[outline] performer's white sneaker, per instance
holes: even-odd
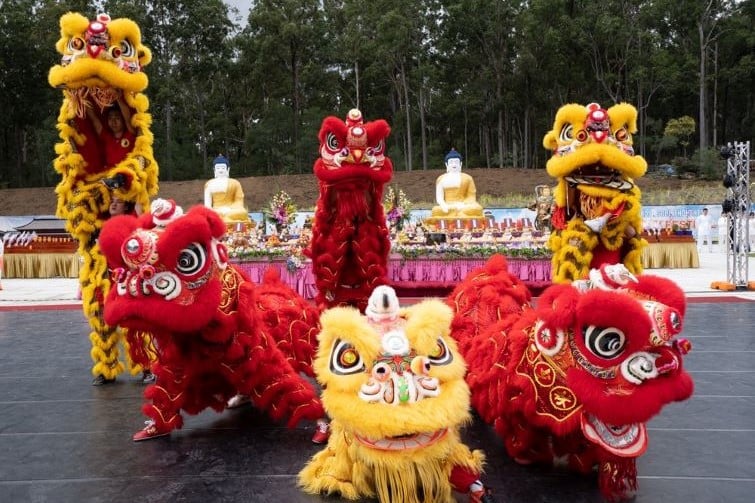
[[[240,407],[248,403],[251,403],[251,400],[249,396],[241,394],[238,394],[228,400],[227,405],[227,409],[232,409]]]

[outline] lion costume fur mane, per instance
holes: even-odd
[[[274,420],[287,419],[291,428],[302,419],[316,420],[325,414],[314,388],[300,373],[313,374],[311,365],[319,319],[317,309],[283,284],[275,270],[268,270],[262,284],[256,286],[240,270],[229,264],[225,247],[220,241],[226,230],[224,222],[214,211],[203,206],[195,206],[185,216],[173,201],[155,200],[152,212],[139,217],[127,216],[114,217],[106,223],[100,237],[102,249],[113,271],[113,286],[106,301],[104,316],[107,323],[150,332],[157,346],[157,360],[153,369],[158,381],[146,388],[144,412],[153,422],[147,435],[136,432],[135,441],[165,434],[183,425],[181,411],[196,414],[208,407],[221,411],[235,394],[247,395]]]

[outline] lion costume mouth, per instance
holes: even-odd
[[[586,438],[611,453],[619,457],[632,458],[640,456],[646,451],[648,444],[647,430],[644,423],[634,423],[617,426],[607,424],[592,415],[586,413],[581,416],[581,429]]]
[[[444,438],[448,432],[448,427],[428,433],[424,433],[410,434],[384,438],[376,440],[371,440],[365,437],[355,434],[356,440],[363,445],[373,449],[385,451],[402,451],[406,450],[424,448],[434,444]]]
[[[601,164],[594,164],[587,166],[583,166],[576,169],[570,174],[564,177],[569,184],[576,185],[588,185],[604,187],[620,191],[626,191],[630,190],[635,186],[632,182],[623,177],[622,173],[617,170],[609,168]]]

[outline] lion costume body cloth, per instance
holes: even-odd
[[[553,230],[548,245],[552,252],[552,278],[555,283],[563,283],[587,277],[589,270],[604,264],[622,263],[634,274],[642,273],[641,252],[647,242],[640,237],[642,229],[641,216],[640,191],[633,180],[644,175],[648,165],[642,157],[633,155],[632,134],[636,132],[637,110],[632,106],[625,103],[615,105],[606,110],[594,103],[587,106],[568,104],[558,109],[552,130],[544,136],[543,145],[554,153],[546,165],[546,171],[559,182],[554,190],[555,204],[552,218]]]
[[[152,367],[158,382],[146,388],[144,412],[153,422],[135,435],[133,440],[142,440],[166,434],[183,425],[181,410],[194,415],[208,407],[219,411],[224,409],[228,400],[237,394],[249,395],[255,405],[275,420],[287,418],[290,427],[300,420],[321,418],[324,412],[313,386],[299,372],[313,375],[312,362],[318,325],[318,311],[283,283],[273,269],[267,273],[262,284],[256,286],[239,270],[227,263],[227,251],[219,239],[225,234],[226,225],[214,210],[198,205],[185,215],[172,201],[155,200],[151,215],[114,217],[106,223],[100,237],[102,249],[113,271],[113,286],[105,305],[105,319],[109,323],[152,333],[157,347],[157,360]]]
[[[368,296],[376,286],[387,283],[387,263],[390,250],[390,241],[382,203],[384,185],[391,179],[393,170],[391,160],[385,156],[385,139],[391,131],[387,122],[380,120],[364,123],[360,110],[352,109],[345,120],[331,116],[324,119],[319,133],[321,157],[314,163],[314,173],[319,182],[320,193],[316,205],[311,245],[305,252],[311,258],[317,289],[316,303],[323,308],[351,305],[364,310]]]
[[[509,274],[504,257],[495,255],[484,267],[471,273],[449,296],[448,301],[456,310],[451,332],[470,368],[466,378],[472,393],[472,405],[503,440],[510,457],[523,464],[536,462],[564,466],[582,473],[589,473],[597,466],[599,486],[604,497],[612,500],[632,497],[637,488],[635,460],[646,450],[648,439],[645,423],[668,403],[690,398],[694,387],[691,377],[683,370],[683,356],[690,348],[689,342],[676,336],[681,332],[685,306],[684,292],[668,279],[648,275],[632,276],[622,264],[592,269],[588,279],[550,287],[542,293],[535,309],[530,304],[530,294],[519,279]]]
[[[439,300],[427,300],[401,311],[398,316],[381,320],[370,320],[351,307],[338,307],[323,312],[315,369],[318,381],[323,385],[322,402],[331,419],[332,432],[326,448],[314,456],[299,475],[299,483],[307,493],[337,493],[350,500],[376,497],[383,503],[454,503],[452,489],[466,493],[468,484],[479,476],[484,457],[481,451],[471,451],[460,440],[460,427],[470,421],[468,388],[464,380],[465,366],[448,331],[453,312]]]
[[[63,91],[63,101],[57,123],[61,143],[57,144],[54,168],[62,177],[57,187],[57,215],[66,220],[66,228],[78,242],[78,251],[84,262],[79,275],[84,312],[92,329],[90,336],[94,365],[91,374],[113,379],[125,368],[118,355],[119,330],[103,320],[103,301],[110,287],[106,263],[97,243],[97,236],[108,215],[108,208],[112,197],[134,202],[144,208],[149,207],[149,198],[157,193],[158,167],[152,152],[153,137],[150,130],[151,118],[148,112],[148,99],[143,93],[148,82],[142,68],[151,61],[151,52],[142,43],[139,27],[129,19],[111,19],[103,13],[91,21],[77,13],[67,13],[60,18],[61,36],[55,47],[62,56],[61,63],[51,68],[48,78],[50,85]],[[105,166],[104,148],[87,116],[87,107],[95,107],[94,113],[101,114],[118,101],[121,96],[131,111],[131,124],[136,132],[133,146],[125,136],[120,143],[121,148],[131,149],[126,158],[114,166]],[[120,178],[123,183],[111,193],[102,180]],[[143,344],[143,340],[137,337],[131,341]],[[137,365],[131,371],[136,374],[141,368]],[[148,364],[148,359],[136,363]],[[137,350],[135,354],[147,354]]]

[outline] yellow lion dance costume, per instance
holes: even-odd
[[[322,402],[332,421],[332,431],[326,449],[315,455],[299,475],[299,482],[305,491],[312,494],[335,493],[352,500],[375,497],[384,503],[455,502],[452,490],[468,492],[470,502],[493,502],[492,497],[478,480],[484,457],[481,451],[472,451],[460,441],[460,427],[470,421],[468,388],[464,380],[466,365],[449,333],[453,311],[440,300],[432,299],[399,311],[398,300],[390,287],[378,286],[370,298],[365,316],[353,307],[336,307],[322,313],[317,355],[314,365],[318,381],[323,385]]]
[[[552,264],[552,278],[555,283],[566,283],[587,277],[589,270],[606,263],[622,263],[634,274],[642,273],[641,250],[648,243],[639,236],[642,232],[640,191],[633,180],[644,175],[648,165],[642,157],[633,155],[632,134],[636,132],[637,112],[633,106],[623,103],[604,109],[594,102],[586,106],[570,103],[558,109],[552,130],[545,135],[542,145],[554,153],[546,165],[547,173],[558,181],[555,191],[555,207],[552,219],[554,229],[548,244],[553,253]]]
[[[158,166],[152,152],[153,135],[150,130],[151,118],[148,112],[148,99],[142,92],[149,82],[142,70],[151,60],[151,51],[142,44],[139,27],[129,19],[112,19],[104,13],[91,21],[79,13],[67,13],[60,18],[61,36],[55,47],[62,56],[61,63],[51,68],[48,79],[50,85],[63,91],[63,100],[57,125],[62,142],[57,144],[54,168],[63,176],[56,189],[58,198],[57,215],[66,220],[67,229],[79,242],[78,250],[83,260],[80,279],[83,308],[92,329],[90,339],[92,343],[93,374],[112,381],[125,367],[119,360],[117,343],[120,338],[118,329],[107,325],[103,319],[103,301],[110,287],[107,265],[96,240],[103,223],[108,217],[109,204],[113,197],[132,202],[143,208],[149,208],[150,197],[157,193]],[[133,144],[127,139],[120,139],[119,144],[127,153],[124,159],[111,167],[106,164],[106,147],[88,117],[94,112],[104,121],[106,111],[116,103],[124,103],[130,113],[130,125],[134,132]],[[137,365],[131,371],[135,373],[142,369]]]

